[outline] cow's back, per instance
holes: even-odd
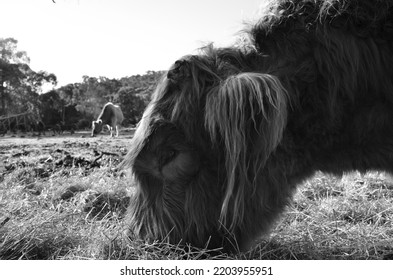
[[[113,125],[117,125],[121,123],[124,119],[124,117],[120,107],[110,102],[108,102],[104,107],[98,119],[101,119],[103,124]]]

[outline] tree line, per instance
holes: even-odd
[[[42,93],[44,85],[57,86],[57,78],[55,74],[44,71],[33,71],[29,65],[30,60],[26,52],[17,50],[17,40],[13,38],[0,38],[0,117],[26,112],[31,112],[37,122],[41,122],[47,127],[52,127],[61,124],[66,127],[73,127],[77,129],[85,129],[90,127],[91,121],[97,117],[104,104],[110,101],[122,107],[125,119],[123,125],[127,126],[134,125],[139,121],[145,108],[149,101],[157,83],[165,71],[149,71],[143,75],[134,75],[117,79],[110,79],[106,77],[96,77],[82,76],[82,82],[70,84]]]

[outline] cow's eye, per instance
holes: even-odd
[[[167,151],[166,154],[166,158],[169,160],[171,160],[176,156],[177,152],[176,150],[172,149],[171,149]]]
[[[169,150],[165,150],[162,154],[161,159],[162,164],[166,164],[167,163],[175,158],[177,154],[177,151],[173,149],[167,149]]]

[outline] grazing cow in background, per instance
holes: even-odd
[[[187,56],[176,62],[161,80],[140,122],[133,138],[131,148],[124,162],[132,168],[137,191],[131,202],[127,220],[131,236],[148,240],[165,240],[175,244],[188,243],[198,247],[222,247],[227,250],[237,249],[246,250],[261,234],[266,233],[291,200],[297,185],[319,170],[336,174],[353,170],[366,171],[371,169],[393,172],[393,0],[272,0],[262,18],[247,31],[244,44],[225,48],[206,47],[197,55]]]
[[[116,132],[116,138],[118,135],[118,128],[119,126],[122,122],[124,118],[123,114],[120,107],[110,102],[108,102],[103,108],[100,114],[97,119],[97,120],[92,122],[92,133],[91,135],[92,137],[100,133],[102,130],[103,125],[107,125],[108,128],[110,132],[110,136],[113,137],[113,131],[115,128]]]

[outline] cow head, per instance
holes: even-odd
[[[91,136],[94,137],[94,136],[99,134],[102,130],[102,125],[103,127],[102,120],[100,119],[96,121],[93,121],[92,124],[92,131]]]

